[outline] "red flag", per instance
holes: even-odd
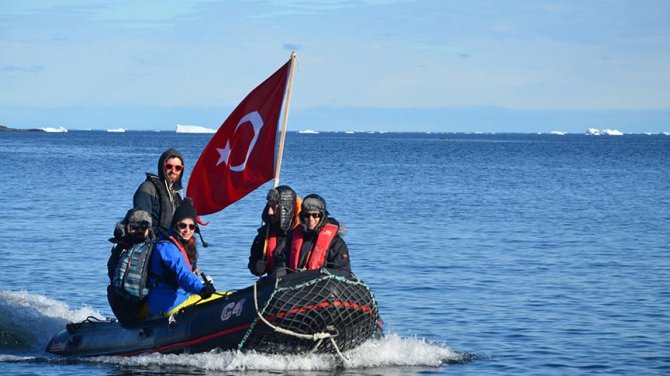
[[[203,215],[217,212],[230,205],[273,178],[276,154],[275,149],[278,124],[291,62],[289,61],[255,89],[241,102],[224,122],[205,148],[196,163],[190,177],[187,189],[187,196],[191,197],[198,214]]]

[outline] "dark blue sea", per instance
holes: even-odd
[[[356,133],[288,134],[280,182],[294,187],[300,194],[319,193],[327,200],[330,213],[346,226],[353,270],[374,290],[385,325],[386,337],[346,353],[351,362],[343,368],[336,358],[325,355],[292,356],[231,352],[185,355],[156,355],[125,358],[62,359],[44,352],[47,341],[69,321],[80,321],[89,316],[111,316],[105,293],[107,283],[106,266],[113,226],[131,206],[132,196],[147,170],[155,172],[158,155],[170,146],[183,151],[187,164],[186,177],[211,135],[164,132],[129,132],[71,131],[67,133],[0,132],[2,184],[0,239],[0,370],[9,375],[117,375],[160,374],[205,375],[229,374],[356,375],[498,374],[549,375],[583,374],[670,375],[670,137],[661,135],[589,136],[585,135]],[[250,243],[258,226],[269,183],[223,211],[205,218],[212,223],[202,231],[211,247],[201,250],[200,268],[212,276],[219,290],[240,289],[256,281],[246,268]]]

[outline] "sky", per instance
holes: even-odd
[[[554,130],[583,133],[587,128],[618,129],[629,133],[670,131],[670,1],[664,0],[505,0],[348,0],[336,1],[276,0],[248,1],[226,0],[155,1],[119,0],[0,0],[0,125],[19,128],[62,126],[69,129],[173,130],[177,123],[217,128],[248,93],[288,60],[292,50],[298,54],[288,126],[289,130],[419,131],[442,132],[546,132]]]

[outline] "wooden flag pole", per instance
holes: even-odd
[[[292,51],[290,58],[291,62],[287,86],[286,98],[282,121],[282,130],[281,134],[274,179],[273,184],[273,188],[276,188],[279,184],[279,178],[283,154],[288,117],[290,105],[292,89],[292,85],[295,62],[297,55],[295,51]]]
[[[282,120],[282,131],[280,137],[279,149],[277,158],[277,162],[275,172],[273,183],[273,188],[276,188],[279,184],[279,178],[283,154],[285,139],[288,118],[292,89],[292,85],[295,62],[297,55],[295,51],[293,51],[290,57],[291,65],[290,63],[285,105]],[[263,248],[263,260],[267,260],[267,244],[270,226],[267,226]]]

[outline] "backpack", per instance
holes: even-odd
[[[129,249],[124,251],[119,255],[118,262],[115,268],[111,284],[113,289],[127,301],[139,305],[144,301],[149,292],[148,279],[150,264],[149,265],[154,243],[149,241],[136,244]]]

